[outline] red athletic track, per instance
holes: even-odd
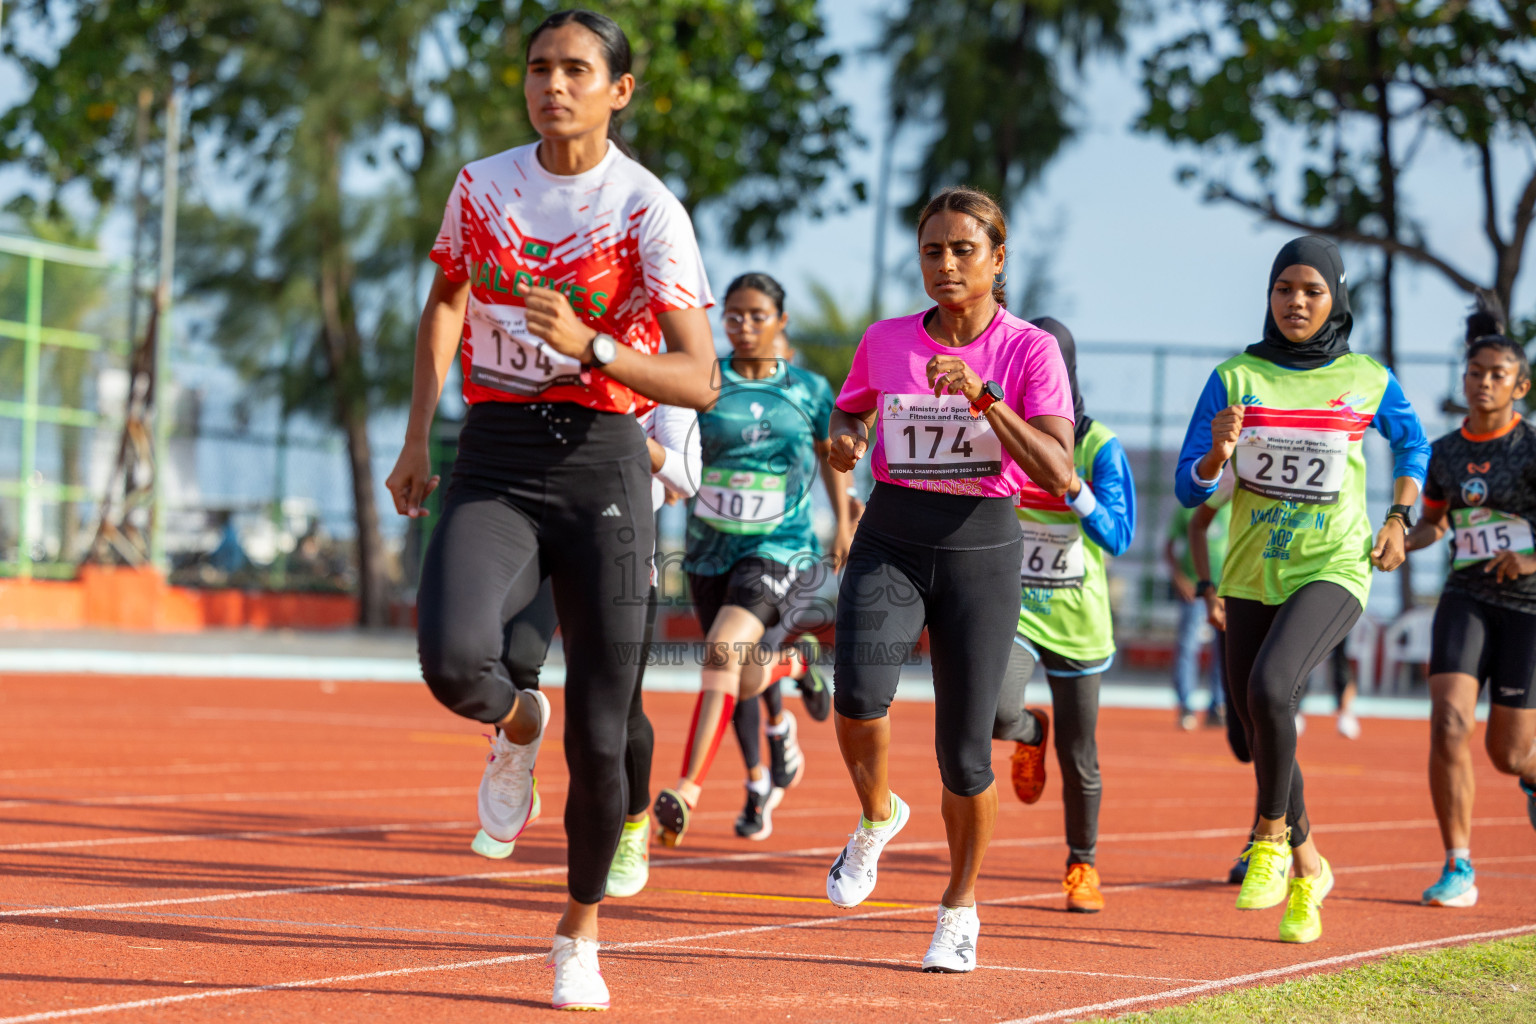
[[[481,860],[468,850],[484,741],[416,686],[9,676],[0,692],[0,1022],[83,1018],[113,1021],[296,1020],[413,1022],[547,1019],[551,976],[541,965],[563,897],[563,762],[555,730],[540,765],[545,814],[507,862]],[[1171,713],[1106,710],[1101,725],[1105,794],[1100,862],[1109,908],[1097,917],[1063,913],[1059,884],[1064,852],[1056,770],[1041,804],[1025,809],[1007,792],[981,884],[981,970],[966,977],[919,973],[946,870],[928,704],[899,704],[895,710],[895,787],[914,806],[911,824],[882,860],[880,885],[869,904],[847,913],[824,902],[823,873],[858,814],[828,726],[803,725],[809,779],[788,796],[768,842],[744,843],[730,832],[741,797],[739,759],[727,743],[684,849],[654,853],[650,889],[603,908],[604,961],[618,1019],[769,1021],[989,1021],[1085,1018],[1346,963],[1393,948],[1536,930],[1536,845],[1515,785],[1480,764],[1475,852],[1484,899],[1466,912],[1419,908],[1417,893],[1435,877],[1441,856],[1424,779],[1425,724],[1373,720],[1352,744],[1317,717],[1301,743],[1316,834],[1339,875],[1320,942],[1300,948],[1276,941],[1280,910],[1239,914],[1223,877],[1250,818],[1253,776],[1228,756],[1220,731],[1176,732]],[[647,695],[659,740],[654,782],[671,782],[690,695]],[[999,778],[1006,778],[1008,751],[997,745]]]

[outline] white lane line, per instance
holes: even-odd
[[[464,795],[469,788],[462,784],[457,786],[361,790],[282,791],[277,792],[132,795],[80,799],[39,797],[0,801],[0,808],[35,806],[100,807],[115,806],[156,806],[195,803],[286,802],[301,800],[327,801],[360,799],[383,799]],[[554,792],[560,787],[541,787],[542,792]]]
[[[239,841],[274,838],[309,837],[315,836],[422,831],[443,831],[468,828],[477,825],[472,821],[450,821],[326,827],[321,828],[124,836],[96,839],[63,840],[0,844],[0,852],[69,849],[201,841]]]
[[[1461,943],[1512,937],[1536,932],[1536,924],[1496,930],[1464,934],[1389,946],[1326,958],[1293,965],[1203,982],[1174,990],[1124,998],[1042,1013],[1005,1022],[1005,1024],[1033,1024],[1116,1011],[1139,1004],[1182,998],[1278,977],[1357,961],[1370,958]]]
[[[212,999],[275,991],[302,989],[357,981],[494,966],[539,958],[541,953],[519,954],[461,962],[392,969],[364,973],[231,988],[29,1014],[0,1019],[0,1024],[21,1024]],[[1095,1010],[1191,994],[1308,969],[1382,954],[1457,942],[1502,937],[1536,931],[1536,925],[1412,943],[1220,980],[1203,982],[1182,989],[1026,1018],[1008,1024],[1027,1024]],[[804,919],[795,921],[617,944],[605,948],[612,952],[684,945],[709,940],[823,926],[913,914],[931,909],[922,906]],[[1183,879],[1104,888],[1106,893],[1205,884],[1210,879]],[[1060,897],[1059,891],[1044,892],[984,901],[983,905],[1007,905]],[[387,883],[358,883],[360,887]]]
[[[92,778],[194,775],[214,774],[219,775],[259,773],[304,772],[334,770],[351,772],[377,770],[462,770],[467,761],[439,761],[385,760],[365,761],[332,760],[328,761],[214,763],[100,767],[74,766],[47,768],[0,770],[0,780],[35,779],[85,777]],[[466,739],[475,739],[469,734],[463,734]]]
[[[0,911],[0,917],[31,917],[149,907],[210,903],[271,897],[401,887],[446,885],[466,881],[539,876],[564,872],[566,868],[562,866],[521,871],[487,872],[447,876],[432,876],[239,891],[201,896],[80,905],[62,905]]]
[[[772,957],[854,963],[874,963],[912,965],[914,961],[910,958],[881,958],[771,950],[754,950],[725,948],[710,946],[683,946],[673,945],[670,949],[722,954],[744,955],[755,957]],[[1020,967],[977,963],[977,969],[1026,973],[1075,975],[1153,981],[1167,983],[1201,982],[1207,980],[1181,977],[1167,977],[1078,970]]]
[[[328,884],[319,886],[250,890],[168,899],[73,906],[69,905],[0,911],[0,917],[53,915],[77,912],[213,902],[358,889],[386,888],[396,885],[426,885],[483,879],[526,877],[559,873],[564,867],[550,867],[522,872],[498,872]],[[652,856],[651,867],[696,867],[833,856],[842,850],[841,845],[782,851],[769,851],[696,857]],[[1170,841],[1248,835],[1248,829],[1204,829],[1156,833],[1112,833],[1099,836],[1099,843]],[[991,848],[1022,848],[1061,843],[1059,836],[993,840]],[[887,849],[896,852],[917,853],[949,849],[946,840],[890,844]],[[1381,821],[1357,823],[1342,831],[1388,831],[1432,822]],[[1475,819],[1474,824],[1484,827],[1495,824],[1527,824],[1524,818]]]

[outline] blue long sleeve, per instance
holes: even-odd
[[[1431,444],[1423,430],[1419,418],[1406,398],[1395,375],[1389,369],[1387,387],[1373,420],[1374,427],[1388,442],[1394,454],[1394,478],[1411,477],[1422,485],[1426,477],[1431,451]]]
[[[1212,447],[1211,424],[1216,415],[1228,406],[1228,393],[1226,385],[1217,372],[1213,371],[1197,402],[1183,442],[1175,474],[1175,495],[1183,506],[1193,508],[1205,502],[1216,492],[1217,483],[1205,489],[1196,484],[1193,471],[1195,465]]]
[[[1136,524],[1135,488],[1130,464],[1119,438],[1110,438],[1096,453],[1092,468],[1092,483],[1084,483],[1084,490],[1091,490],[1094,501],[1092,509],[1079,515],[1081,528],[1088,539],[1112,556],[1122,555],[1131,546]],[[1078,501],[1068,503],[1075,509],[1084,504],[1081,494]]]

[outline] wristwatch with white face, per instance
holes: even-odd
[[[610,335],[603,333],[598,333],[591,343],[592,357],[592,366],[603,367],[611,363],[616,358],[617,350],[617,342]]]

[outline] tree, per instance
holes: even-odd
[[[39,56],[6,47],[35,86],[30,97],[0,117],[0,155],[23,160],[57,189],[82,181],[102,204],[116,199],[137,90],[183,85],[197,167],[209,167],[185,216],[183,284],[190,295],[220,300],[215,339],[249,379],[280,389],[287,406],[321,411],[346,434],[356,520],[361,622],[382,625],[387,613],[384,548],[374,496],[367,415],[408,394],[416,293],[452,178],[465,159],[530,140],[520,88],[525,36],[554,4],[383,2],[298,6],[274,0],[162,0],[132,4],[30,0],[20,10],[38,19],[51,12],[74,16],[72,32],[55,53]],[[691,207],[720,206],[729,242],[776,241],[792,213],[819,213],[818,197],[850,136],[846,109],[833,101],[826,80],[837,59],[822,52],[823,30],[813,2],[794,0],[689,3],[618,0],[605,7],[631,32],[642,76],[654,75],[624,132]]]
[[[910,0],[904,12],[888,20],[879,48],[892,62],[889,109],[896,124],[928,128],[931,132],[914,171],[915,193],[904,212],[914,217],[932,193],[945,185],[966,184],[991,192],[1009,209],[1074,135],[1070,99],[1062,82],[1066,60],[1079,71],[1088,55],[1098,51],[1118,53],[1124,49],[1123,29],[1131,18],[1133,4],[1122,0],[954,0],[939,5],[925,0]]]
[[[1146,103],[1138,128],[1199,149],[1206,161],[1181,170],[1182,179],[1202,184],[1209,201],[1233,203],[1275,224],[1324,235],[1427,266],[1466,293],[1489,290],[1509,309],[1536,209],[1536,172],[1528,171],[1512,205],[1501,209],[1496,148],[1500,142],[1536,142],[1536,70],[1528,57],[1536,34],[1536,4],[1525,0],[1435,2],[1428,0],[1196,0],[1194,6],[1210,22],[1158,48],[1144,63]],[[1418,153],[1435,137],[1464,147],[1476,161],[1491,272],[1481,275],[1444,254],[1406,210],[1400,183]],[[1382,292],[1388,327],[1384,355],[1392,359],[1390,264]],[[1246,157],[1246,176],[1233,175],[1212,158],[1226,153]],[[1283,189],[1281,175],[1295,173],[1296,185]]]

